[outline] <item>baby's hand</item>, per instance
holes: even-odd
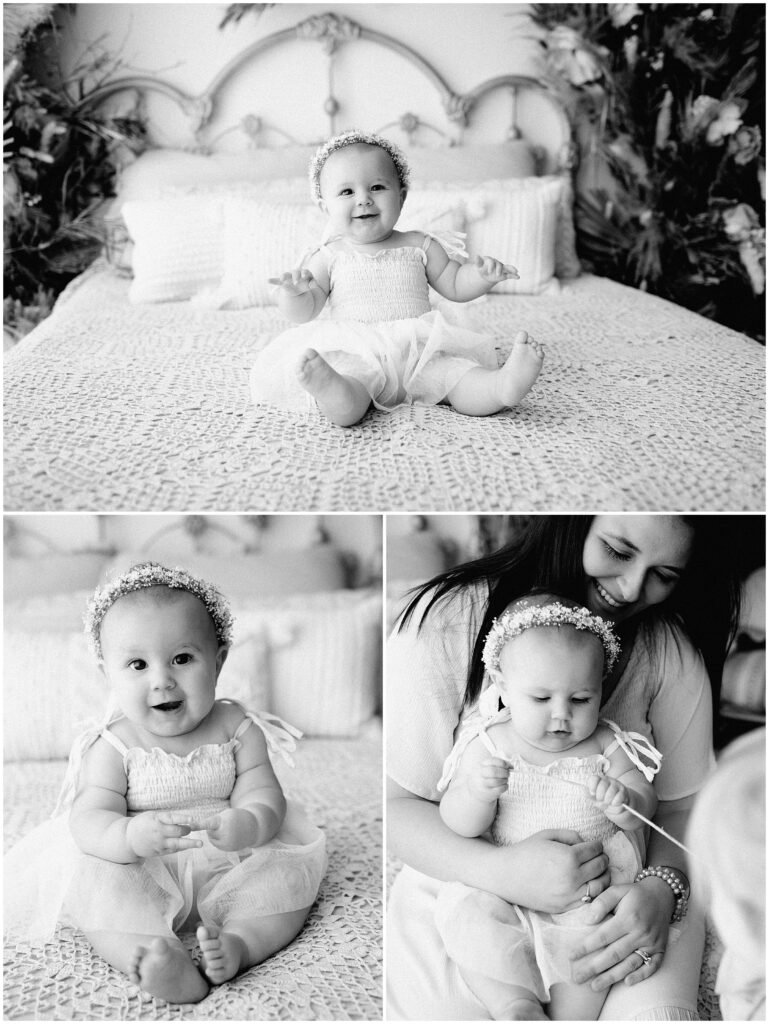
[[[622,805],[628,803],[629,795],[626,787],[614,779],[596,774],[587,779],[587,787],[597,806],[612,820],[621,817],[627,817],[627,811],[623,811]]]
[[[126,839],[137,856],[143,858],[202,846],[202,840],[187,838],[192,830],[188,820],[190,816],[183,812],[161,811],[150,811],[141,813],[129,819],[126,831]]]
[[[194,825],[195,828],[207,831],[208,837],[213,845],[220,849],[228,851],[235,851],[260,845],[259,838],[259,824],[254,814],[244,808],[229,808],[212,817]]]
[[[467,785],[472,796],[477,800],[484,803],[493,803],[507,790],[509,769],[507,763],[500,758],[490,758],[481,763],[473,774],[468,777]]]
[[[471,262],[481,277],[492,285],[495,285],[509,279],[519,279],[519,274],[516,268],[510,265],[504,264],[500,261],[491,257],[475,256]]]
[[[285,272],[279,277],[268,278],[268,282],[281,288],[289,295],[294,296],[298,296],[309,291],[315,280],[311,272],[307,269],[299,268],[289,272]]]

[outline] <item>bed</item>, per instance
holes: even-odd
[[[304,593],[280,593],[280,577],[271,584],[265,571],[261,593],[234,591],[235,643],[220,680],[219,693],[274,710],[304,729],[291,769],[278,758],[274,766],[287,795],[303,805],[326,834],[330,865],[307,923],[295,942],[262,965],[217,988],[199,1004],[175,1006],[147,995],[91,952],[82,934],[65,928],[42,950],[6,937],[4,964],[4,1019],[75,1020],[151,1019],[288,1020],[381,1020],[382,863],[381,732],[381,588],[334,586],[333,552],[304,547],[293,554],[304,564]],[[103,685],[90,660],[78,621],[91,580],[102,579],[106,567],[120,567],[137,553],[100,546],[75,553],[49,552],[44,558],[6,557],[6,588],[22,577],[28,585],[5,599],[4,814],[6,849],[52,812],[66,765],[66,751],[79,723],[103,705]],[[264,570],[276,561],[268,552],[243,552],[228,559],[197,550],[186,562],[196,573],[217,563],[230,586],[251,575],[259,559]],[[53,575],[70,580],[69,590],[53,583]],[[45,584],[45,593],[32,586],[35,576]],[[163,544],[146,553],[158,558]],[[194,954],[194,935],[185,940]]]
[[[194,96],[163,79],[137,76],[107,83],[89,97],[88,103],[140,103],[150,117],[157,96],[183,115],[187,141],[148,150],[123,171],[104,256],[62,294],[53,313],[7,355],[5,369],[5,506],[7,510],[375,510],[758,510],[765,504],[764,350],[755,341],[666,301],[579,270],[571,215],[573,147],[567,115],[543,82],[527,75],[499,75],[460,95],[411,45],[332,11],[259,39],[226,65],[204,92]],[[399,227],[466,232],[469,251],[487,251],[517,265],[522,278],[469,305],[467,313],[496,338],[501,359],[519,325],[545,344],[548,355],[539,382],[517,409],[477,420],[448,409],[405,406],[389,414],[373,410],[354,429],[334,427],[312,410],[299,415],[250,404],[247,379],[257,351],[286,326],[266,281],[318,238],[322,226],[309,199],[305,172],[311,141],[349,126],[359,98],[348,50],[383,51],[415,78],[408,91],[413,108],[359,124],[402,143],[412,166],[412,186]],[[238,119],[222,98],[241,75],[288,48],[283,66],[321,51],[329,70],[327,88],[306,74],[312,107],[323,107],[324,128],[296,139],[252,107]],[[238,130],[220,127],[225,115]]]

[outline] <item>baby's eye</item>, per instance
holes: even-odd
[[[546,703],[549,699],[549,697],[545,696],[536,696],[532,699],[538,703]]]
[[[134,669],[136,671],[141,671],[147,668],[147,662],[142,659],[135,659],[128,663],[130,668]]]
[[[189,663],[192,659],[192,655],[188,653],[180,653],[174,657],[173,661],[177,664],[182,665]]]
[[[352,190],[348,188],[344,189],[342,189],[339,193],[340,196],[352,195]]]
[[[574,697],[571,701],[575,704],[586,704],[590,703],[591,698],[587,697]]]
[[[386,186],[382,184],[376,184],[372,186],[372,191],[375,190],[380,190],[385,189]]]

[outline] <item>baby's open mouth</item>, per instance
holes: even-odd
[[[167,702],[153,706],[153,709],[166,712],[173,711],[177,710],[183,703],[180,699],[179,701],[175,701]]]

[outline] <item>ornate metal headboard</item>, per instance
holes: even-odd
[[[462,144],[465,130],[482,101],[491,94],[501,92],[509,96],[509,118],[504,135],[505,142],[524,138],[536,145],[540,140],[530,138],[530,125],[542,120],[535,115],[526,128],[522,127],[521,106],[534,97],[549,119],[552,127],[545,150],[544,170],[551,173],[567,169],[572,165],[573,149],[571,127],[563,107],[544,81],[529,76],[506,74],[490,78],[464,93],[455,92],[438,71],[411,47],[384,33],[368,29],[349,18],[332,12],[310,16],[293,27],[278,31],[254,42],[229,61],[201,93],[194,95],[161,78],[142,76],[121,77],[103,85],[89,94],[82,105],[92,106],[129,89],[137,93],[140,101],[154,93],[170,98],[186,119],[192,139],[185,148],[210,153],[224,137],[235,132],[244,133],[250,146],[264,146],[272,135],[279,137],[282,144],[316,145],[322,138],[300,139],[268,119],[257,109],[245,113],[236,124],[217,129],[214,124],[226,86],[268,52],[289,42],[306,41],[320,46],[327,59],[327,93],[322,99],[322,109],[327,122],[328,135],[350,126],[344,90],[337,82],[338,56],[344,49],[359,40],[375,44],[402,57],[414,67],[437,93],[446,119],[446,125],[433,124],[416,111],[408,110],[383,125],[365,126],[382,132],[395,128],[404,133],[409,143],[415,144],[426,132],[438,138],[443,146]]]

